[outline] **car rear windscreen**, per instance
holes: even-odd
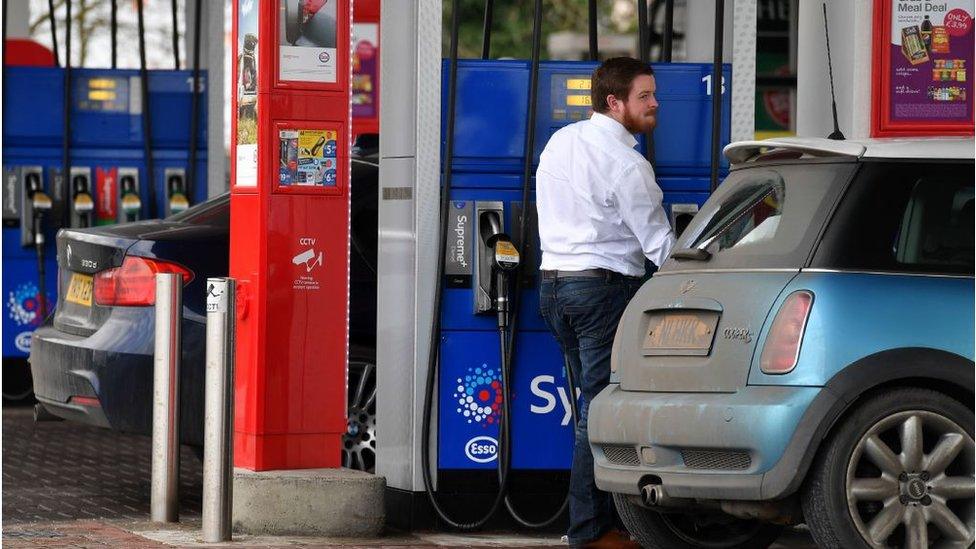
[[[798,268],[804,265],[832,206],[857,166],[852,162],[836,163],[802,162],[794,164],[770,165],[734,170],[723,182],[691,222],[676,244],[675,249],[700,248],[710,253],[707,260],[667,260],[664,270],[729,268],[740,269]]]

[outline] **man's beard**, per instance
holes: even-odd
[[[656,126],[656,121],[657,112],[654,110],[653,117],[649,120],[641,116],[632,115],[629,111],[625,111],[624,116],[623,124],[627,131],[633,134],[642,133],[653,130]]]

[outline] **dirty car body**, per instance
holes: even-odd
[[[732,144],[725,150],[735,167],[679,239],[671,258],[637,293],[619,323],[612,356],[613,382],[590,405],[589,430],[598,487],[613,493],[629,528],[660,534],[659,525],[692,546],[762,546],[762,524],[808,522],[819,544],[864,547],[918,542],[920,537],[968,546],[973,541],[972,468],[955,462],[916,494],[929,472],[922,470],[952,441],[953,458],[972,461],[974,364],[973,283],[973,139],[839,142],[811,138]],[[672,513],[709,511],[738,520],[708,523],[712,533],[695,538],[703,529],[674,519]],[[819,504],[843,509],[835,516],[815,516]],[[876,464],[888,450],[901,461]],[[877,493],[860,490],[871,482]]]

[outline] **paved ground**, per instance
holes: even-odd
[[[4,408],[2,418],[2,541],[5,548],[87,548],[122,547],[131,548],[196,547],[204,545],[200,539],[200,521],[201,465],[191,452],[184,450],[181,456],[181,524],[163,527],[148,522],[149,510],[150,443],[148,437],[130,436],[68,422],[33,423],[30,408]],[[408,547],[413,549],[453,547],[564,547],[556,537],[495,534],[456,535],[439,533],[391,534],[376,540],[296,537],[259,537],[235,535],[233,547]],[[795,549],[815,547],[803,531],[791,531],[774,547]]]

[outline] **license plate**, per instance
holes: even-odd
[[[74,273],[71,278],[65,300],[88,307],[91,307],[93,287],[93,277],[89,275]]]
[[[693,310],[682,310],[680,311],[653,311],[648,313],[649,321],[643,344],[644,355],[682,355],[703,356],[709,354],[714,337],[719,315],[717,311]]]

